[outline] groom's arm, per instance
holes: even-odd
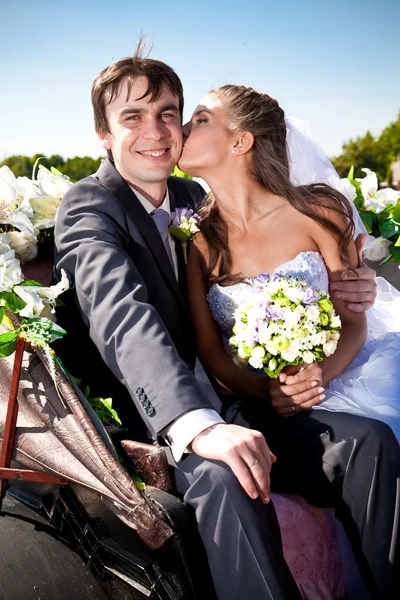
[[[359,259],[359,268],[354,271],[349,271],[337,272],[331,276],[330,289],[331,296],[335,300],[341,300],[346,302],[346,307],[349,311],[356,312],[365,312],[372,307],[375,301],[377,292],[376,277],[376,272],[363,263],[362,252],[366,239],[365,234],[360,234],[355,241]]]
[[[124,213],[110,193],[93,180],[85,180],[75,185],[66,195],[60,208],[55,232],[57,253],[56,266],[58,273],[63,267],[75,288],[77,303],[83,319],[104,361],[128,390],[141,416],[154,436],[160,439],[161,432],[181,416],[197,409],[214,408],[193,375],[187,368],[179,356],[166,328],[154,307],[149,303],[146,287],[129,253],[125,250],[129,243]]]

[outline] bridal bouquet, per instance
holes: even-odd
[[[340,317],[336,315],[331,301],[325,292],[313,289],[298,278],[275,275],[261,275],[252,281],[252,293],[249,301],[238,308],[234,313],[235,325],[233,329],[234,336],[228,341],[232,349],[234,363],[241,365],[248,365],[256,369],[262,369],[271,378],[276,378],[284,367],[289,365],[310,364],[334,353],[340,336],[341,324]]]

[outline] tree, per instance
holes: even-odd
[[[0,163],[0,166],[7,165],[13,172],[16,177],[25,176],[32,179],[32,174],[33,168],[37,160],[40,159],[39,164],[47,168],[54,167],[64,174],[68,175],[73,183],[96,172],[101,162],[101,158],[95,159],[87,156],[83,157],[75,157],[70,159],[64,160],[62,156],[58,155],[53,155],[49,157],[44,157],[43,153],[36,153],[33,157],[29,157],[20,155],[10,156]]]
[[[397,120],[387,126],[380,135],[375,139],[369,131],[364,136],[349,141],[343,145],[341,155],[331,160],[341,176],[345,177],[352,165],[355,167],[355,177],[362,177],[363,173],[359,170],[364,167],[368,168],[376,172],[380,181],[390,181],[390,166],[400,152],[400,112]]]

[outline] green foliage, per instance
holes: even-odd
[[[33,157],[29,157],[20,155],[10,156],[0,163],[0,166],[7,165],[13,172],[16,177],[21,176],[32,177],[32,172],[36,161],[40,158],[40,164],[52,171],[58,171],[66,175],[74,182],[84,178],[94,173],[98,170],[102,158],[94,159],[88,156],[82,157],[76,157],[65,160],[59,155],[53,155],[49,157],[44,157],[43,153],[36,153]]]
[[[171,175],[174,176],[191,180],[192,178],[192,177],[179,169],[178,166],[175,166],[174,170],[172,171]]]
[[[368,168],[376,172],[380,181],[386,181],[390,184],[390,166],[396,160],[397,156],[400,152],[400,112],[397,119],[386,127],[380,135],[376,138],[368,131],[364,136],[349,140],[342,147],[342,155],[332,159],[334,165],[341,177],[346,177],[350,168],[353,166],[355,170],[354,177],[364,177],[361,168]]]

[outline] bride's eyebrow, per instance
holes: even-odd
[[[207,110],[209,109],[202,108],[198,110],[193,114],[193,118],[197,117],[197,116],[203,112],[207,113],[207,114],[211,115],[211,111]]]

